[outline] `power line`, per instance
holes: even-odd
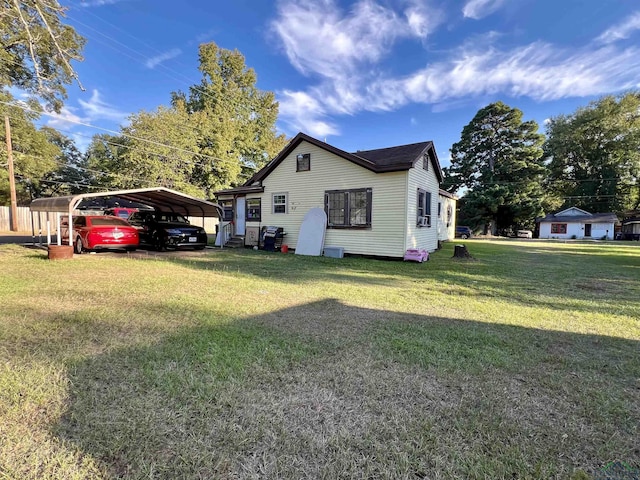
[[[219,162],[225,162],[225,160],[220,158],[205,154],[191,151],[140,137],[122,132],[118,132],[91,124],[69,119],[64,119],[65,122],[71,123],[107,132],[114,135],[122,136],[166,148],[189,154],[207,158]],[[25,111],[32,112],[54,118],[60,118],[55,115],[47,112],[39,112],[26,106],[8,102],[0,101],[0,103],[8,106],[20,108]]]

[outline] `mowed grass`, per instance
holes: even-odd
[[[465,242],[475,261],[452,260],[453,244],[448,244],[423,264],[351,258],[331,259],[238,250],[211,251],[201,256],[138,259],[112,254],[83,255],[71,261],[50,262],[43,251],[0,245],[0,478],[32,479],[143,478],[165,479],[344,478],[399,479],[600,478],[613,468],[638,474],[640,453],[640,248],[637,243],[474,242]]]

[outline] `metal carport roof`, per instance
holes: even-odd
[[[80,204],[84,199],[99,197],[115,197],[144,204],[159,210],[176,212],[187,216],[202,217],[222,217],[222,208],[218,204],[199,199],[179,192],[162,187],[153,188],[113,191],[81,194],[77,195],[34,199],[29,206],[32,211],[45,212],[57,212],[71,214]]]

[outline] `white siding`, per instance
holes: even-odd
[[[454,240],[455,236],[456,215],[457,201],[445,196],[439,195],[439,201],[441,204],[441,213],[438,219],[437,225],[438,227],[438,240],[443,241],[447,241]],[[452,213],[449,217],[448,212]]]
[[[264,193],[260,195],[248,195],[247,198],[262,198],[262,220],[259,224],[255,222],[247,222],[247,226],[270,225],[283,227],[287,234],[284,241],[290,248],[295,248],[301,223],[304,216],[312,207],[323,208],[325,191],[330,190],[372,188],[372,227],[367,229],[327,229],[324,245],[344,247],[345,253],[399,257],[404,256],[405,246],[407,207],[406,193],[407,183],[407,172],[397,172],[377,174],[311,144],[303,141],[263,180]],[[277,193],[287,193],[287,214],[274,214],[272,208],[272,196]],[[310,171],[296,172],[296,154],[311,153]],[[438,191],[437,185],[432,192],[437,203]]]
[[[437,179],[433,170],[433,166],[430,161],[428,170],[422,169],[422,161],[417,161],[414,168],[409,170],[408,180],[407,195],[406,238],[405,249],[416,248],[423,248],[429,251],[433,251],[437,249],[438,241],[438,235],[437,210],[439,198],[439,184]],[[416,223],[417,219],[417,198],[418,188],[431,193],[431,227],[418,227]]]
[[[541,222],[539,237],[542,238],[548,238],[569,239],[573,238],[580,239],[589,238],[596,239],[600,239],[606,236],[610,239],[614,237],[614,224],[610,223],[591,223],[591,237],[584,237],[584,225],[590,223],[589,221],[583,221],[581,222]],[[551,233],[551,223],[567,223],[567,233],[563,234]]]

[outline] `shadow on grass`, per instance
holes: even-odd
[[[331,300],[325,300],[223,325],[203,325],[181,331],[150,345],[124,347],[68,364],[70,404],[54,433],[101,463],[116,478],[536,478],[569,477],[577,468],[592,473],[611,460],[632,461],[640,456],[637,444],[640,422],[638,342],[616,338],[573,334],[356,308]]]

